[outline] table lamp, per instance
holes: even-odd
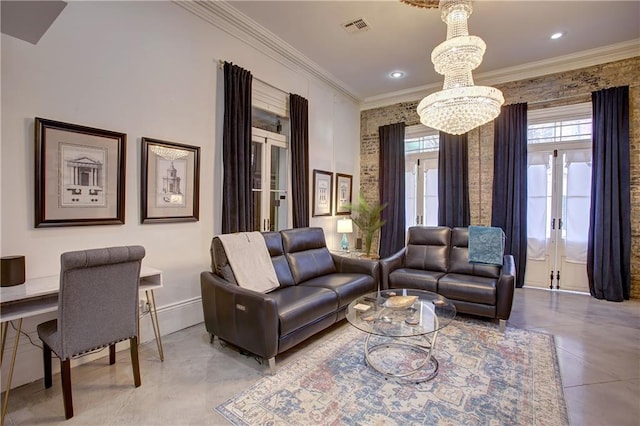
[[[338,220],[337,228],[337,232],[343,234],[341,242],[341,247],[343,251],[348,251],[348,242],[347,233],[353,233],[353,228],[352,219],[345,218]]]

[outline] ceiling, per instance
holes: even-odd
[[[446,25],[441,21],[439,10],[417,8],[392,0],[353,1],[249,1],[229,0],[228,4],[234,9],[254,21],[278,42],[284,42],[322,69],[340,87],[362,103],[394,94],[400,94],[431,86],[431,92],[442,84],[443,78],[434,71],[430,58],[432,49],[446,38]],[[478,0],[473,3],[473,13],[469,19],[469,33],[480,37],[488,44],[483,62],[473,73],[477,82],[483,82],[501,71],[518,70],[553,62],[553,58],[563,57],[565,62],[572,60],[577,52],[591,51],[600,53],[622,43],[626,46],[626,56],[640,56],[640,1],[488,1]],[[363,17],[370,27],[367,31],[348,35],[341,24]],[[388,76],[394,69],[405,72],[405,78],[394,80]],[[558,40],[550,40],[550,34],[561,31],[566,35]]]

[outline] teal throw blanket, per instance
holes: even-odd
[[[490,264],[502,266],[503,262],[505,239],[505,235],[501,228],[495,227],[473,226],[469,226],[468,257],[470,263]]]

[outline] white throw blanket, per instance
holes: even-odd
[[[263,236],[260,232],[242,232],[244,233],[223,234],[218,236],[224,248],[229,263],[239,286],[259,292],[265,293],[278,287],[279,283]]]

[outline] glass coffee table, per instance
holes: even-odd
[[[452,302],[438,294],[422,290],[410,289],[390,289],[367,294],[358,298],[349,304],[346,317],[349,323],[367,334],[364,344],[365,360],[369,366],[383,375],[413,382],[425,382],[437,376],[439,366],[437,360],[433,354],[438,332],[452,322],[456,315],[456,309]]]

